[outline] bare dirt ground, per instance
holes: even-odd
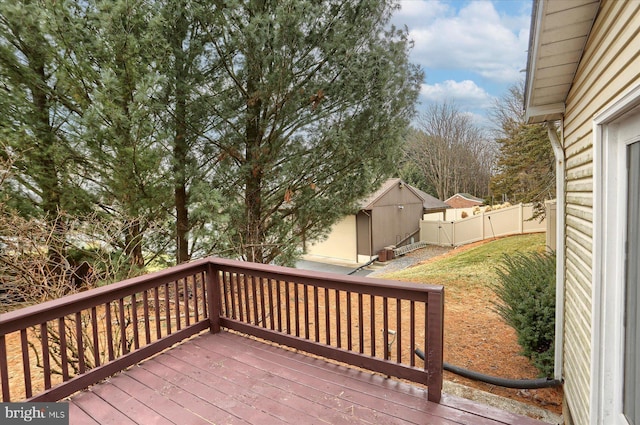
[[[477,287],[469,291],[464,298],[447,297],[445,288],[445,306],[444,361],[448,363],[485,374],[499,377],[517,379],[537,378],[538,372],[528,359],[520,354],[521,350],[514,330],[505,323],[491,307],[495,296],[490,289]],[[508,389],[464,378],[446,371],[444,379],[546,409],[559,415],[562,411],[562,389],[554,388],[531,390]],[[430,247],[407,254],[408,259],[402,260],[406,264],[423,264],[435,258],[455,254],[483,243],[479,242],[452,250],[447,248]],[[399,268],[391,264],[374,274],[379,274]]]

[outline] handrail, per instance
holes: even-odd
[[[206,259],[173,267],[160,271],[104,286],[87,291],[69,295],[39,304],[26,307],[0,315],[0,335],[9,333],[74,313],[79,309],[98,305],[125,297],[134,292],[140,292],[151,288],[156,285],[178,280],[199,271],[205,271],[209,263]]]
[[[428,385],[429,401],[439,402],[442,382],[443,287],[300,270],[210,257],[157,272],[0,315],[0,378],[2,401],[25,398],[31,401],[52,401],[61,399],[144,359],[206,328],[216,333],[224,327],[385,374],[413,380]],[[427,360],[423,369],[416,367],[412,353],[418,345],[427,347]],[[8,367],[8,355],[22,357],[22,368],[17,371]],[[43,369],[43,382],[39,382],[32,376],[35,366]],[[18,344],[20,353],[8,353],[7,347]],[[19,395],[15,387],[23,385],[25,390]]]

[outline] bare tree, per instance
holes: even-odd
[[[458,192],[465,192],[482,197],[487,195],[495,151],[482,130],[473,123],[471,116],[461,112],[453,103],[445,102],[444,103],[431,105],[420,118],[418,128],[410,134],[404,146],[405,161],[414,165],[425,177],[428,182],[436,191],[438,198],[443,200]]]
[[[518,131],[521,126],[525,124],[524,97],[524,80],[521,80],[519,83],[513,84],[503,96],[494,100],[493,106],[489,111],[489,115],[497,127],[495,130],[498,138],[509,137]]]

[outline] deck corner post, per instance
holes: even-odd
[[[428,295],[428,311],[427,340],[428,344],[426,353],[427,359],[425,365],[427,372],[428,400],[435,403],[440,403],[443,381],[443,345],[444,323],[444,289],[437,291],[431,291]]]
[[[221,331],[220,322],[220,307],[221,303],[220,296],[220,273],[212,262],[209,262],[206,275],[206,300],[208,307],[210,330],[211,333],[217,333]]]

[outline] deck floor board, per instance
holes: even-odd
[[[176,346],[70,398],[70,424],[96,423],[139,424],[325,424],[380,424],[489,425],[512,424],[537,425],[541,422],[445,394],[440,405],[427,401],[427,390],[422,387],[331,362],[227,332],[215,334],[205,333]]]

